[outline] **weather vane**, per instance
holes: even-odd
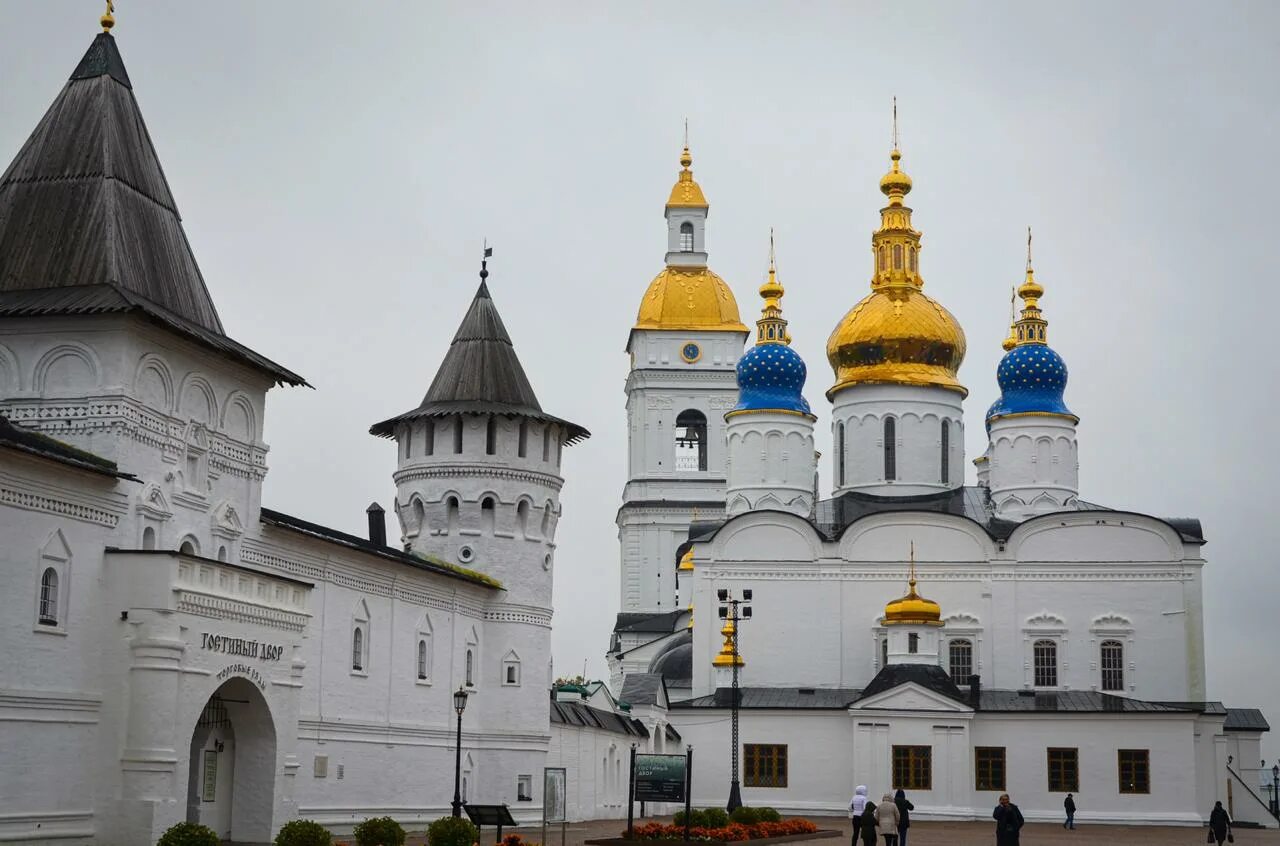
[[[486,280],[489,274],[487,267],[487,259],[493,256],[493,249],[487,244],[487,238],[485,238],[483,244],[482,266],[480,273],[480,277],[482,281]]]

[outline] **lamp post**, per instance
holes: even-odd
[[[1272,784],[1272,794],[1273,814],[1280,818],[1280,759],[1272,768],[1272,773],[1273,777]]]
[[[453,695],[454,708],[457,715],[455,772],[455,786],[452,804],[452,817],[462,817],[461,779],[461,750],[462,718],[467,702],[468,694],[464,687],[460,687]]]
[[[731,670],[731,753],[730,788],[727,809],[730,813],[742,806],[739,777],[739,757],[740,753],[739,732],[739,710],[740,698],[739,675],[738,628],[742,620],[752,618],[751,602],[753,597],[753,590],[743,588],[741,598],[735,598],[728,589],[719,589],[717,593],[719,604],[719,617],[730,621],[732,625],[731,646],[732,653]]]

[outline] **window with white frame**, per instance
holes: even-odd
[[[530,802],[533,800],[532,791],[532,786],[533,780],[531,775],[523,774],[517,776],[517,801]]]
[[[365,649],[365,641],[364,630],[361,625],[357,625],[353,630],[352,639],[352,671],[365,672],[365,661],[364,657]]]
[[[36,564],[35,580],[36,584],[35,599],[36,622],[38,631],[62,633],[65,622],[71,559],[71,551],[61,531],[55,531],[40,549]]]
[[[472,649],[468,648],[465,655],[465,684],[469,687],[474,686],[473,676],[474,664],[474,654]]]
[[[46,568],[41,575],[38,617],[39,625],[54,626],[58,625],[59,578],[56,569],[51,566]]]
[[[679,232],[680,234],[680,250],[683,252],[694,252],[694,228],[692,223],[686,221],[681,224]]]
[[[434,658],[433,653],[432,626],[428,617],[424,614],[417,625],[416,632],[415,665],[415,674],[419,684],[429,684],[432,676]]]
[[[357,604],[353,612],[351,632],[351,673],[363,675],[367,673],[369,664],[369,624],[370,618],[368,606],[362,598]]]
[[[419,681],[424,681],[428,679],[428,643],[426,639],[420,637],[417,646],[417,654],[416,663],[417,677]]]
[[[1033,647],[1033,682],[1035,687],[1058,687],[1058,645],[1055,640],[1041,639],[1034,642]]]
[[[518,655],[513,650],[508,652],[503,661],[502,670],[502,684],[506,686],[520,686],[520,660]]]
[[[1118,640],[1106,640],[1101,643],[1100,650],[1101,690],[1106,691],[1124,691],[1124,645]]]
[[[950,640],[948,647],[949,673],[953,681],[959,684],[967,683],[973,672],[973,648],[972,641],[961,638]]]

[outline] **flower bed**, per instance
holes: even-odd
[[[801,817],[777,822],[762,822],[751,824],[730,823],[726,826],[717,828],[691,827],[689,832],[690,840],[722,842],[743,842],[818,833],[819,829],[814,823]],[[652,822],[634,827],[631,840],[684,840],[685,826]],[[624,830],[621,836],[625,839],[628,833]]]

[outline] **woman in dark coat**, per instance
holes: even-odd
[[[1213,838],[1219,846],[1230,836],[1231,822],[1228,812],[1223,807],[1221,801],[1217,801],[1209,817],[1209,827]]]
[[[999,803],[994,810],[993,818],[996,822],[996,840],[997,846],[1019,846],[1020,830],[1025,820],[1016,805],[1011,802],[1008,794],[1002,794],[999,798]]]
[[[898,846],[907,846],[907,830],[910,825],[909,811],[914,810],[914,805],[906,798],[904,790],[900,788],[895,793],[894,801],[899,811],[900,816]]]
[[[877,828],[875,814],[875,804],[868,798],[860,822],[860,828],[863,846],[876,846],[877,842]]]

